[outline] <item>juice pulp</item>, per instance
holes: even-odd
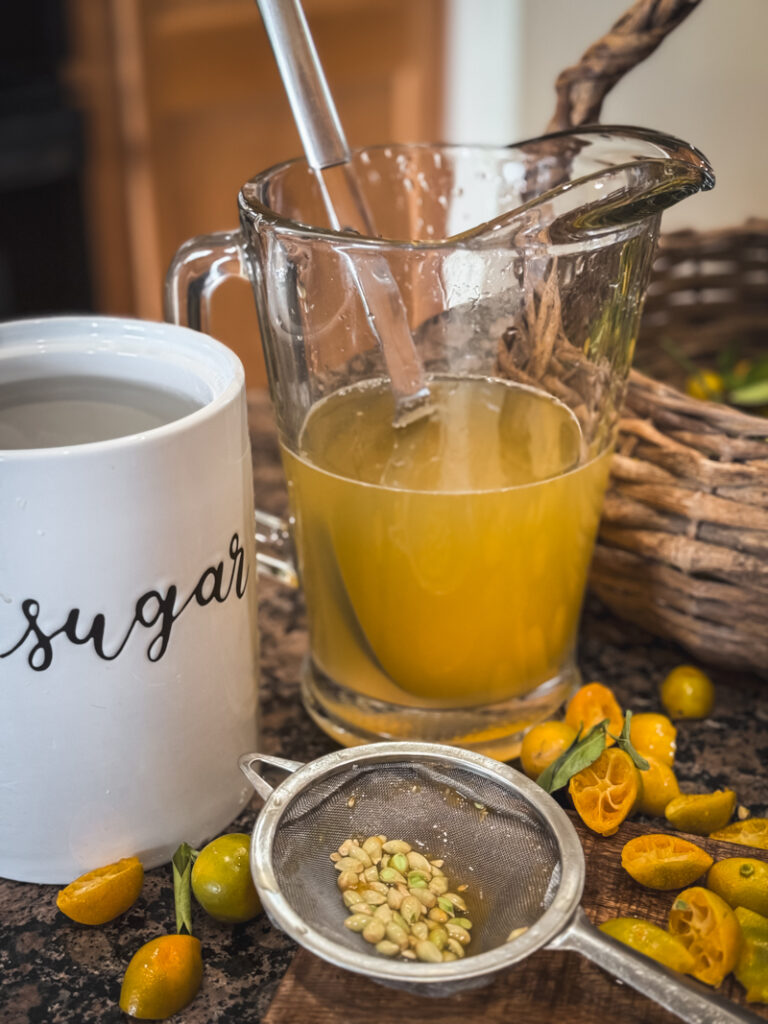
[[[406,427],[394,428],[394,402],[387,382],[367,382],[340,390],[313,406],[301,431],[298,454],[283,447],[302,582],[306,591],[313,662],[331,679],[352,691],[396,704],[441,708],[495,703],[527,692],[556,675],[571,653],[609,466],[609,452],[585,461],[579,424],[564,404],[533,388],[487,378],[435,378],[429,383],[435,413]]]

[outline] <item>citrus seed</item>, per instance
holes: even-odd
[[[372,919],[371,917],[363,914],[355,914],[345,918],[344,925],[350,930],[356,932],[361,932]]]
[[[411,846],[407,842],[400,840],[391,840],[383,844],[382,848],[384,852],[392,854],[408,854],[411,850]]]
[[[365,940],[374,945],[384,939],[386,932],[386,927],[383,921],[374,918],[368,918],[366,926],[362,929],[362,935]]]
[[[442,953],[433,943],[428,940],[423,940],[418,942],[415,948],[416,957],[425,962],[437,963],[442,962]]]

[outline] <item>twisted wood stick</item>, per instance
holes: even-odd
[[[669,33],[694,10],[701,0],[639,0],[616,22],[606,35],[589,47],[577,64],[564,70],[559,76],[556,83],[557,101],[555,113],[548,125],[548,131],[556,131],[598,122],[603,101],[606,95],[625,74],[652,53]]]

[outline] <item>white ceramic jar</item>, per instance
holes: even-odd
[[[255,747],[257,732],[258,644],[251,461],[242,366],[232,352],[207,336],[175,325],[91,316],[22,321],[0,325],[0,461],[0,875],[24,881],[63,883],[92,868],[135,853],[148,868],[167,861],[183,839],[195,845],[228,825],[249,800],[249,788],[238,769],[238,755]],[[54,400],[8,414],[16,395],[61,381],[98,389],[138,389],[162,408],[168,396],[170,422],[152,425],[105,440],[100,406],[80,405],[73,435],[81,443],[60,443]]]

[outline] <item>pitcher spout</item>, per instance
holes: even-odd
[[[498,246],[501,235],[508,234],[516,245],[582,243],[589,237],[630,227],[654,217],[686,197],[715,187],[715,176],[709,161],[699,150],[676,137],[650,130],[621,126],[597,126],[555,133],[515,145],[510,150],[510,159],[521,167],[518,197],[521,204],[491,221],[466,232],[463,241],[482,248],[487,241]]]

